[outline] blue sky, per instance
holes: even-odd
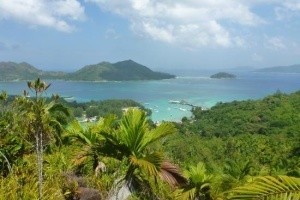
[[[240,66],[266,67],[270,66],[300,64],[300,0],[25,0],[0,0],[0,61],[11,61],[20,62],[25,61],[41,69],[73,71],[87,64],[93,64],[103,61],[115,62],[130,59],[154,69],[170,71],[172,69],[195,69],[230,68]]]

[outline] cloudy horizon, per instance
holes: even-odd
[[[115,62],[130,59],[154,69],[167,69],[230,68],[240,66],[266,67],[273,66],[299,64],[300,50],[300,2],[295,0],[177,0],[57,0],[0,0],[0,61],[26,62],[46,70],[58,70],[71,71],[88,64],[94,64],[103,61]]]

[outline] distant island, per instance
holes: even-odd
[[[214,74],[210,76],[210,78],[219,79],[232,79],[236,78],[236,75],[224,72],[220,72],[215,74]]]
[[[0,81],[9,81],[30,80],[34,79],[38,77],[45,79],[67,80],[80,81],[120,81],[143,80],[158,80],[175,78],[176,76],[165,73],[159,72],[155,72],[148,68],[131,60],[126,60],[119,62],[115,63],[103,62],[97,64],[85,66],[77,71],[72,73],[58,72],[43,71],[38,69],[31,65],[25,62],[20,63],[10,62],[0,62]]]
[[[26,80],[30,80],[38,78],[36,77],[51,79],[63,79],[66,74],[67,73],[61,72],[48,72],[40,70],[25,62],[20,63],[10,62],[0,62],[0,81],[11,81]]]
[[[256,70],[256,72],[269,72],[286,73],[300,73],[300,64],[296,64],[296,65],[283,66],[279,66],[264,68]]]
[[[67,80],[72,80],[95,81],[100,81],[104,80],[109,81],[119,81],[142,80],[156,80],[176,78],[174,77],[176,76],[165,73],[159,72],[155,72],[148,68],[131,60],[127,60],[119,62],[113,64],[108,62],[103,62],[96,64],[92,65],[88,65],[73,73],[68,74],[66,77]]]

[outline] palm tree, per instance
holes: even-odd
[[[224,191],[226,191],[238,185],[240,185],[247,181],[249,179],[251,179],[251,170],[253,167],[252,162],[249,160],[245,162],[241,161],[237,161],[228,159],[228,160],[225,161],[223,171],[222,179],[220,185],[220,189]]]
[[[185,182],[185,178],[181,174],[176,166],[164,158],[162,153],[151,148],[152,144],[175,132],[176,130],[172,124],[168,123],[163,123],[157,127],[151,130],[147,120],[145,112],[138,109],[129,109],[124,115],[119,123],[118,128],[113,131],[108,131],[102,130],[99,132],[105,139],[101,152],[106,156],[116,158],[116,159],[125,161],[128,166],[123,178],[119,185],[120,187],[112,191],[111,199],[126,199],[132,192],[142,188],[142,186],[148,185],[149,188],[150,186],[149,182],[152,177],[156,182],[158,177],[166,181],[171,185],[175,185],[181,182]]]
[[[185,169],[184,174],[188,181],[188,183],[184,185],[179,189],[175,192],[176,196],[176,199],[187,200],[195,200],[193,199],[202,200],[208,200],[212,199],[211,196],[211,191],[212,175],[208,175],[205,167],[204,163],[200,162],[195,166],[190,166],[186,171]]]
[[[82,150],[77,156],[75,162],[75,164],[80,165],[86,162],[88,158],[91,158],[93,163],[93,169],[97,175],[97,171],[99,164],[103,165],[102,161],[100,159],[100,150],[103,145],[104,139],[105,138],[101,135],[99,133],[100,129],[102,131],[106,130],[108,133],[111,129],[111,124],[115,121],[115,117],[112,115],[106,118],[102,118],[96,123],[87,124],[83,126],[76,120],[70,123],[70,124],[67,128],[68,135],[65,137],[70,140],[74,139],[79,142],[83,145]]]
[[[46,143],[50,141],[51,136],[54,136],[58,144],[59,143],[61,130],[62,130],[62,125],[59,120],[55,117],[55,113],[62,113],[66,116],[70,116],[68,110],[62,105],[54,101],[48,102],[42,96],[50,86],[52,84],[48,84],[38,78],[37,80],[26,83],[31,91],[32,90],[35,94],[34,99],[27,98],[23,97],[17,99],[20,107],[21,112],[27,124],[27,130],[29,134],[29,137],[34,136],[36,145],[35,146],[37,155],[38,173],[38,189],[39,199],[42,199],[42,191],[43,175],[42,171],[43,167],[43,153],[44,147],[43,143]]]

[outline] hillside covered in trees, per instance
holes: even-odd
[[[36,92],[36,96],[31,98],[25,96],[9,97],[3,91],[0,96],[0,199],[108,199],[202,199],[206,200],[219,199],[298,199],[300,191],[300,115],[300,91],[290,94],[277,93],[259,100],[236,101],[229,103],[220,103],[208,110],[193,108],[193,118],[183,118],[181,123],[164,122],[158,126],[150,122],[148,115],[139,104],[129,100],[121,101],[117,100],[85,103],[68,103],[59,99],[57,95],[50,99],[45,99],[43,95],[50,85],[38,79],[28,83],[28,88]],[[91,116],[97,115],[97,121],[92,123],[80,123],[73,115],[88,114],[88,112],[94,112]],[[136,108],[121,110],[125,107],[137,107]]]
[[[10,62],[0,62],[0,81],[11,81],[26,80],[30,80],[39,77],[47,79],[63,79],[63,78],[66,74],[67,73],[61,72],[52,72],[44,71],[40,70],[29,64],[25,62],[20,63]]]
[[[176,76],[165,73],[155,72],[146,67],[131,60],[128,60],[119,62],[113,64],[108,62],[103,62],[93,65],[88,65],[73,73],[69,74],[66,78],[68,80],[74,80],[95,81],[101,81],[105,80],[110,81],[118,81],[141,80],[157,80],[174,78]]]
[[[125,81],[148,80],[157,80],[174,78],[176,76],[165,73],[159,72],[155,72],[148,68],[131,60],[127,60],[119,62],[113,64],[108,62],[103,62],[93,65],[87,65],[76,71],[71,73],[42,71],[25,62],[20,63],[8,62],[0,62],[0,81],[9,81],[30,80],[36,77],[41,77],[42,79],[55,80],[59,79],[60,80],[87,81]]]
[[[219,102],[209,110],[203,110],[198,107],[192,110],[194,116],[192,120],[193,122],[185,126],[191,131],[196,132],[200,135],[205,136],[218,136],[222,137],[233,136],[245,133],[266,135],[283,133],[292,135],[299,133],[300,127],[300,91],[288,95],[278,91],[277,93],[260,100],[253,100],[235,101],[228,103]]]
[[[225,72],[220,72],[215,74],[214,74],[210,76],[210,78],[219,79],[232,79],[236,78],[236,75]]]

